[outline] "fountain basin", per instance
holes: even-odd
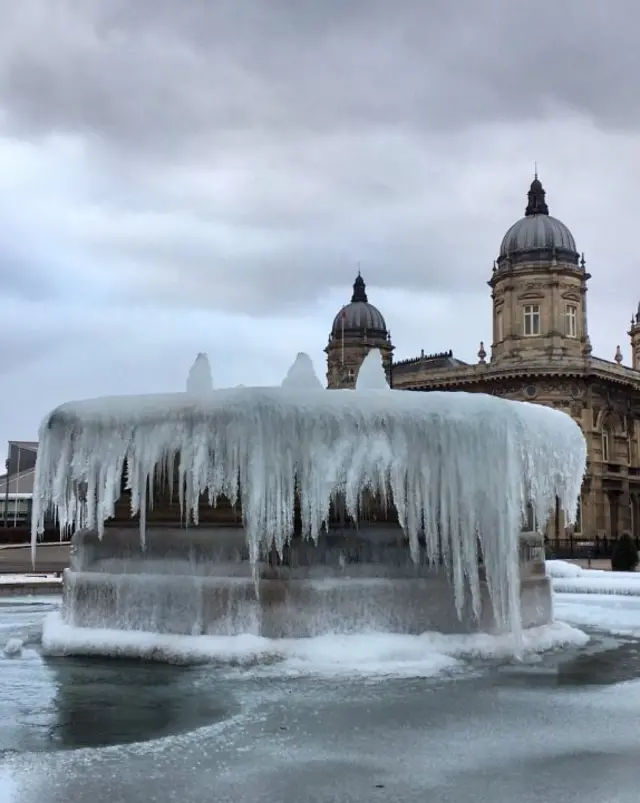
[[[458,616],[453,590],[445,567],[412,561],[400,528],[387,525],[340,531],[322,536],[318,544],[294,540],[283,563],[260,563],[255,578],[245,550],[243,528],[195,529],[160,528],[148,530],[144,551],[135,529],[108,529],[101,540],[92,531],[80,531],[73,536],[71,568],[65,572],[62,616],[66,623],[77,627],[192,635],[233,635],[248,633],[273,638],[299,638],[339,632],[381,631],[411,634],[433,631],[456,633],[496,630],[487,581],[481,579],[481,610],[479,618],[474,617],[469,593]],[[552,620],[551,587],[544,573],[543,552],[538,534],[521,535],[521,615],[524,628],[546,624]]]

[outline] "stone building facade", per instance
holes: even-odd
[[[335,318],[326,351],[328,388],[353,387],[361,362],[372,347],[381,349],[392,387],[409,391],[448,390],[486,393],[555,407],[571,415],[581,427],[588,444],[588,463],[582,489],[578,522],[569,533],[558,509],[551,518],[547,534],[551,542],[570,536],[590,541],[600,538],[614,539],[624,531],[640,537],[640,307],[630,323],[632,366],[622,365],[622,354],[618,346],[613,362],[593,356],[588,332],[587,287],[590,276],[569,228],[549,214],[544,188],[536,175],[530,187],[525,215],[510,227],[504,237],[488,283],[493,303],[493,337],[489,355],[481,342],[476,364],[467,364],[447,352],[394,362],[392,339],[380,311],[369,304],[361,275],[356,280],[352,302],[344,307]]]

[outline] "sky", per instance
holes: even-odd
[[[33,439],[44,414],[64,401],[108,394],[183,390],[190,366],[199,350],[209,353],[215,386],[279,383],[298,351],[307,351],[323,378],[325,347],[333,317],[348,299],[359,264],[371,301],[384,313],[399,359],[451,349],[458,358],[475,362],[480,340],[491,343],[490,272],[505,230],[523,214],[535,161],[553,214],[569,226],[592,274],[588,295],[589,329],[595,355],[612,360],[618,343],[629,362],[627,326],[640,297],[640,257],[637,246],[640,174],[640,51],[636,42],[640,11],[635,0],[515,2],[511,0],[348,0],[68,0],[0,0],[0,453],[8,439]]]

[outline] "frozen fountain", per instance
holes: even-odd
[[[207,355],[199,355],[190,375],[186,394],[115,397],[65,404],[53,411],[42,424],[34,496],[33,549],[45,515],[54,507],[63,533],[72,532],[72,562],[64,577],[63,620],[74,627],[198,636],[247,633],[278,637],[375,630],[408,633],[512,630],[542,624],[551,620],[551,600],[540,534],[522,534],[522,521],[529,505],[542,528],[558,502],[571,522],[585,467],[586,453],[582,432],[569,416],[554,409],[477,394],[393,391],[388,387],[379,352],[373,351],[362,365],[355,390],[323,390],[307,355],[299,354],[281,386],[213,390]]]

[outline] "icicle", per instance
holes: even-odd
[[[197,357],[189,372],[186,385],[186,391],[191,394],[198,394],[209,393],[213,390],[212,378],[209,360],[207,354],[200,352]]]
[[[251,560],[257,575],[258,565],[273,544],[280,552],[293,533],[294,495],[299,494],[303,536],[315,539],[328,519],[330,502],[339,492],[352,516],[357,513],[364,489],[394,501],[414,559],[419,557],[422,536],[429,560],[443,560],[450,574],[459,612],[470,592],[473,609],[479,614],[480,586],[478,547],[484,555],[484,569],[498,626],[517,632],[520,626],[518,546],[523,512],[530,502],[542,527],[559,499],[569,522],[574,516],[587,457],[582,432],[569,416],[550,408],[476,394],[454,393],[412,393],[383,389],[381,355],[372,352],[362,365],[357,392],[327,392],[316,387],[246,388],[219,390],[197,398],[186,394],[105,399],[64,405],[49,415],[42,425],[34,491],[33,550],[49,509],[56,511],[61,531],[74,530],[85,517],[87,526],[100,527],[120,495],[120,475],[126,460],[133,514],[140,514],[142,536],[145,512],[155,470],[173,478],[172,466],[178,464],[180,507],[186,522],[196,519],[201,494],[240,500]],[[78,500],[79,487],[86,490],[85,503]],[[304,371],[296,369],[290,376],[300,378]]]
[[[379,349],[371,349],[366,356],[359,369],[356,381],[355,389],[359,391],[380,390],[390,390],[389,386],[384,368],[382,355]]]

